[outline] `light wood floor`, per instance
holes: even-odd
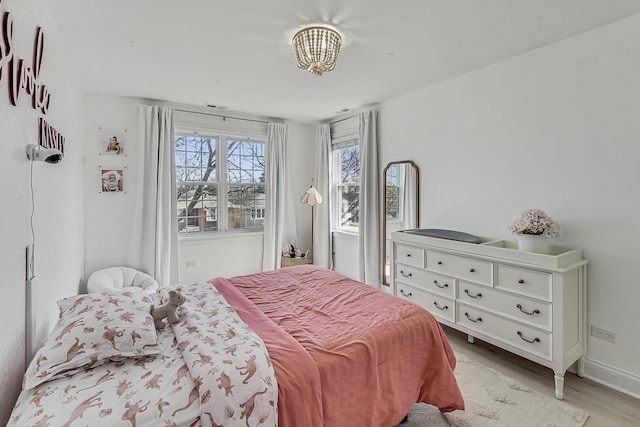
[[[590,414],[585,427],[625,427],[640,426],[640,400],[608,388],[585,378],[581,378],[567,371],[565,376],[564,395],[564,401],[582,409]],[[454,349],[483,364],[499,371],[505,375],[519,380],[531,387],[550,396],[555,396],[555,389],[553,377],[553,371],[523,358],[476,339],[474,344],[468,344],[467,335],[447,327],[443,326],[451,344]]]

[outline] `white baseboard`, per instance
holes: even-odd
[[[585,377],[591,380],[628,395],[640,399],[640,376],[633,374],[587,358],[585,362]]]

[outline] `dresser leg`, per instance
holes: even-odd
[[[554,378],[555,380],[555,394],[557,399],[562,400],[563,400],[564,375],[564,371],[562,372],[555,372]]]
[[[580,357],[577,362],[577,374],[580,378],[584,377],[585,371],[585,357]]]
[[[474,337],[470,335],[467,335],[467,342],[473,344],[474,342]]]

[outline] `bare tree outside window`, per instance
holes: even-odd
[[[338,189],[340,200],[340,210],[339,227],[353,227],[358,225],[359,221],[359,203],[360,181],[360,147],[356,145],[345,148],[339,150],[340,174],[340,181],[338,184]]]
[[[178,231],[182,233],[209,231],[218,231],[218,221],[207,221],[206,210],[217,208],[218,187],[217,182],[217,157],[216,152],[217,138],[204,137],[189,135],[176,135],[175,142],[176,178],[177,201]]]
[[[255,215],[256,209],[262,209],[265,205],[265,144],[261,142],[228,140],[227,158],[228,186],[227,209],[230,214],[228,222],[229,229],[244,228],[242,229],[262,228],[264,224],[264,216],[260,218]]]
[[[178,230],[180,234],[225,231],[235,229],[262,229],[265,217],[257,218],[251,213],[258,209],[263,209],[265,205],[265,179],[264,143],[215,137],[177,134],[175,138],[175,146]],[[220,193],[221,188],[226,188],[226,193]],[[218,206],[223,206],[222,212]]]

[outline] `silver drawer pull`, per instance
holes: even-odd
[[[471,318],[469,314],[465,312],[465,317],[466,315],[467,319],[475,323],[478,322],[482,322],[482,318],[480,317],[479,317],[476,319]]]
[[[403,270],[400,270],[401,275],[405,277],[412,277],[412,273],[410,273],[406,274]]]
[[[440,285],[437,280],[434,280],[434,283],[437,287],[442,288],[447,288],[448,286],[448,285],[446,282],[444,285]]]
[[[522,304],[517,304],[517,308],[523,313],[529,315],[540,314],[540,312],[538,309],[534,309],[533,312],[529,312],[524,310],[521,305]]]
[[[434,303],[435,307],[441,310],[447,310],[448,308],[448,306],[447,305],[443,306],[439,306],[437,302],[434,301]]]
[[[540,339],[538,338],[537,337],[532,340],[529,340],[524,337],[522,332],[521,331],[517,331],[517,335],[524,341],[530,343],[536,343],[540,342]]]
[[[411,292],[405,293],[404,290],[400,289],[400,293],[404,296],[407,297],[411,297],[412,295],[412,293]]]
[[[464,292],[470,297],[475,299],[476,298],[482,297],[482,294],[480,293],[475,294],[477,295],[472,295],[468,289],[464,289],[466,290]]]

